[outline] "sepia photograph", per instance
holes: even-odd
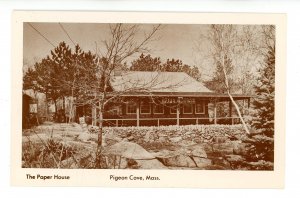
[[[145,170],[190,170],[194,172],[210,171],[243,172],[273,172],[277,165],[275,160],[275,138],[284,131],[276,130],[275,117],[275,96],[277,92],[275,69],[278,54],[277,47],[277,24],[219,23],[168,23],[157,21],[151,22],[89,22],[41,21],[22,21],[22,61],[22,76],[19,80],[22,88],[18,96],[22,94],[21,107],[18,113],[22,115],[21,126],[21,153],[19,159],[19,168],[27,170],[60,169],[87,169],[112,170],[116,169]],[[159,176],[153,174],[145,176],[110,174],[108,180],[162,180]],[[47,176],[26,174],[26,179],[53,179]],[[68,179],[69,176],[53,175],[54,179]]]

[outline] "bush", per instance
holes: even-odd
[[[274,161],[274,139],[266,136],[264,135],[256,135],[244,141],[248,143],[246,150],[247,155],[245,156],[247,160],[252,161],[257,161],[262,160],[272,162]]]
[[[75,154],[76,150],[72,147],[65,145],[61,142],[53,139],[49,139],[45,142],[40,142],[34,143],[30,141],[23,144],[23,148],[22,159],[23,162],[22,167],[25,168],[55,168],[53,167],[59,168],[60,165],[62,161],[70,157]]]

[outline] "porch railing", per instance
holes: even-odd
[[[111,118],[107,119],[103,119],[104,125],[120,127],[118,126],[152,126],[171,125],[177,125],[177,118],[140,118],[139,120],[132,118]],[[216,118],[179,118],[179,125],[196,124],[194,125],[203,124],[239,124],[240,122],[240,118],[238,117],[220,117]],[[167,123],[174,123],[172,124],[165,124]]]

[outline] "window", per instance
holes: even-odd
[[[142,102],[140,106],[140,113],[143,114],[150,114],[151,112],[151,108],[149,103],[143,102]]]
[[[197,103],[195,106],[195,113],[198,114],[204,114],[205,112],[205,105],[202,101],[201,103]]]
[[[112,115],[121,115],[122,113],[122,109],[121,105],[115,105],[111,106],[108,112]]]
[[[136,114],[136,106],[137,108],[136,103],[131,103],[133,102],[127,104],[127,114]]]
[[[164,114],[164,106],[161,104],[154,104],[154,114]]]
[[[188,114],[192,114],[193,112],[192,108],[192,104],[184,104],[183,107],[183,113]]]
[[[170,107],[170,114],[177,114],[177,105],[174,105]]]

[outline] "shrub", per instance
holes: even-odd
[[[23,162],[22,167],[25,168],[51,168],[55,167],[58,168],[61,164],[62,161],[70,157],[75,154],[76,150],[72,147],[65,145],[61,142],[53,139],[49,139],[45,142],[36,142],[34,143],[30,141],[23,144],[23,148],[22,159]]]
[[[257,161],[262,160],[272,162],[274,161],[274,139],[266,136],[264,135],[256,135],[245,141],[248,143],[249,143],[246,149],[246,151],[247,155],[245,156],[247,160],[252,161]]]

